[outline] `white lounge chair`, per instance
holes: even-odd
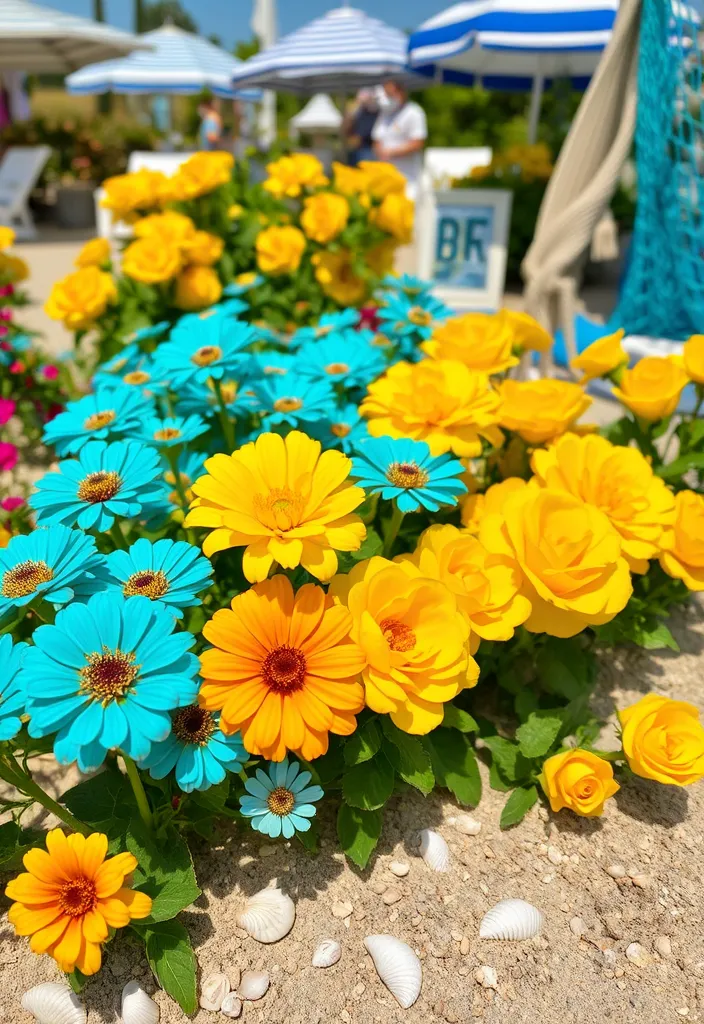
[[[175,173],[181,165],[191,156],[193,152],[180,152],[134,151],[129,155],[127,171],[131,173],[143,169],[160,171],[169,176]],[[101,201],[105,194],[103,188],[95,190],[96,218],[96,232],[99,237],[122,239],[131,237],[132,233],[130,226],[120,222],[113,222],[111,211],[101,206]]]
[[[0,164],[0,224],[14,228],[18,239],[23,240],[35,239],[37,232],[28,205],[29,196],[51,154],[51,147],[44,145],[33,147],[11,147],[5,153]]]

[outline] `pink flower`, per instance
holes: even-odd
[[[10,322],[12,319],[12,310],[9,308],[0,309],[0,321],[5,322]]]
[[[22,497],[16,496],[12,496],[4,498],[0,502],[0,506],[4,510],[11,513],[18,508],[24,505],[25,501]]]
[[[6,337],[9,333],[9,327],[4,324],[0,324],[0,336],[2,337]]]
[[[379,310],[375,307],[363,307],[360,311],[360,320],[357,329],[361,330],[366,328],[375,331],[379,330],[379,322],[377,316]]]
[[[16,466],[18,459],[18,450],[14,444],[7,442],[0,442],[0,471],[10,471]]]
[[[54,364],[50,364],[42,367],[41,370],[42,376],[47,380],[55,380],[58,376],[58,369]]]
[[[14,294],[14,286],[11,284],[10,284],[0,287],[0,297],[6,297],[10,296]]]
[[[20,360],[15,360],[9,365],[8,369],[10,373],[17,374],[24,372],[25,368],[25,364]]]
[[[11,399],[4,399],[0,398],[0,426],[6,424],[13,415],[15,411],[16,405],[15,401]]]

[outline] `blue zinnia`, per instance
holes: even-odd
[[[25,712],[25,691],[19,677],[21,665],[29,645],[22,642],[14,644],[10,635],[0,636],[0,741],[8,741],[16,735],[21,726],[21,717]]]
[[[167,332],[171,325],[169,320],[164,320],[152,325],[145,326],[136,330],[129,336],[128,341],[136,343],[138,346],[141,342],[160,338]]]
[[[405,273],[399,276],[390,274],[384,277],[382,281],[382,287],[394,293],[402,293],[407,297],[413,299],[419,296],[428,294],[434,286],[432,282]],[[381,295],[385,298],[385,294],[382,290]]]
[[[295,355],[274,351],[264,351],[253,354],[247,369],[249,379],[258,380],[262,375],[266,377],[276,376],[283,377],[292,372],[298,363]]]
[[[289,348],[296,348],[304,343],[321,339],[334,333],[343,331],[357,326],[361,315],[358,309],[348,308],[339,312],[323,314],[320,318],[316,326],[299,328],[292,336],[289,343]]]
[[[227,771],[237,772],[247,760],[248,756],[239,733],[225,735],[218,726],[219,716],[195,704],[176,711],[172,716],[172,732],[165,740],[152,746],[150,754],[140,764],[141,768],[148,769],[152,778],[159,780],[165,778],[173,768],[178,787],[185,792],[203,791],[224,781]]]
[[[172,416],[161,419],[157,416],[151,416],[147,418],[136,428],[131,431],[131,437],[160,448],[170,447],[188,443],[208,431],[209,427],[198,415],[190,415],[186,417],[180,416]]]
[[[363,387],[380,375],[386,367],[386,362],[380,349],[371,345],[356,332],[348,330],[342,333],[337,333],[320,341],[307,343],[301,348],[296,357],[296,370],[301,376],[336,384],[343,384],[348,388]]]
[[[120,379],[121,375],[135,368],[141,356],[141,352],[137,344],[133,343],[125,346],[120,352],[110,359],[100,364],[98,371],[94,378],[94,382],[98,384],[98,375],[102,378],[109,377],[113,382]]]
[[[14,607],[24,606],[39,596],[58,607],[74,599],[84,599],[99,590],[105,589],[109,575],[106,570],[106,558],[96,550],[94,537],[59,524],[45,528],[40,528],[27,535],[15,535],[0,553],[0,621]]]
[[[110,444],[95,441],[85,446],[77,458],[59,462],[58,471],[45,474],[36,484],[37,490],[29,499],[29,504],[37,512],[36,519],[38,524],[60,523],[105,532],[111,527],[116,517],[135,518],[147,506],[163,500],[162,470],[158,452],[154,449],[135,442],[118,441]]]
[[[258,337],[256,329],[241,321],[216,316],[209,319],[199,319],[189,327],[178,326],[171,332],[170,339],[156,350],[154,361],[155,373],[161,378],[168,380],[172,389],[177,390],[185,384],[192,382],[204,383],[210,378],[217,380],[237,375],[245,360],[244,352]]]
[[[248,279],[244,281],[236,279],[223,288],[223,295],[229,298],[239,296],[263,284],[265,279],[262,275],[252,274],[251,277],[248,275],[240,275]]]
[[[239,797],[241,815],[251,818],[252,828],[274,839],[282,835],[287,839],[292,837],[296,831],[304,832],[309,830],[311,825],[310,819],[317,814],[313,802],[320,800],[324,794],[321,786],[309,784],[312,777],[309,771],[301,771],[299,762],[289,763],[287,758],[280,762],[269,764],[267,773],[260,769],[256,770],[256,778],[248,778],[244,786],[250,795]]]
[[[309,435],[322,442],[323,449],[334,448],[341,448],[344,453],[348,454],[361,443],[369,437],[367,422],[360,414],[358,407],[354,404],[347,404],[329,413],[329,418],[310,424],[308,431]]]
[[[149,399],[134,388],[120,387],[98,387],[93,393],[67,405],[65,411],[59,414],[46,425],[43,436],[45,443],[55,448],[59,456],[78,453],[89,441],[111,439],[123,436],[139,426],[141,420],[153,410]]]
[[[182,333],[186,334],[200,329],[203,323],[207,321],[214,322],[220,320],[233,319],[249,308],[247,303],[238,298],[233,298],[219,303],[199,312],[186,313],[179,318],[170,335],[170,340]]]
[[[131,388],[147,395],[153,394],[160,395],[164,394],[168,388],[167,382],[154,369],[154,360],[148,355],[139,353],[136,359],[131,360],[129,368],[123,372],[111,371],[106,373],[104,367],[100,367],[93,379],[92,383],[94,388]]]
[[[292,372],[282,376],[275,375],[253,382],[252,387],[265,412],[262,429],[267,430],[274,426],[285,425],[296,427],[299,423],[318,420],[328,416],[335,407],[335,398],[331,386],[323,381],[313,382]]]
[[[211,381],[204,383],[190,382],[179,391],[176,410],[180,414],[199,414],[205,416],[214,416],[218,414],[219,402]],[[258,410],[259,405],[249,385],[242,385],[239,380],[225,379],[220,382],[220,388],[227,412],[232,418],[237,419]]]
[[[177,613],[188,607],[195,606],[201,603],[198,593],[211,585],[212,565],[199,549],[188,543],[164,538],[153,543],[146,538],[139,538],[127,551],[115,550],[107,557],[107,565],[112,577],[109,589],[121,591],[125,597],[142,596],[161,601],[170,606]]]
[[[421,506],[434,513],[443,505],[457,504],[458,496],[466,492],[467,488],[459,478],[466,471],[461,462],[448,453],[433,457],[426,442],[386,437],[368,439],[358,447],[351,474],[366,491],[380,494],[384,500],[394,499],[400,511],[406,513],[415,511]]]
[[[411,299],[402,294],[387,294],[384,305],[377,310],[377,317],[380,323],[380,330],[393,338],[400,339],[411,338],[415,340],[425,340],[431,336],[434,327],[452,315],[452,311],[439,300],[429,294],[422,294]]]
[[[164,741],[171,731],[171,710],[195,703],[198,687],[198,657],[188,652],[196,640],[189,632],[174,632],[175,619],[169,608],[144,598],[126,599],[117,593],[95,594],[85,605],[73,603],[58,613],[55,624],[40,626],[33,634],[34,645],[25,654],[19,681],[25,686],[30,736],[40,738],[55,733],[54,754],[62,765],[76,761],[81,771],[92,771],[101,766],[108,751],[117,748],[136,761],[148,756],[152,743]]]

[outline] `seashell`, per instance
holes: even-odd
[[[543,914],[528,902],[520,899],[503,899],[485,914],[480,924],[479,937],[485,939],[512,940],[526,940],[538,935],[542,927],[544,919]]]
[[[487,966],[480,966],[475,972],[475,981],[484,988],[497,990],[498,986],[498,979],[496,971],[493,967]]]
[[[377,972],[381,980],[404,1010],[410,1007],[417,1001],[422,985],[422,972],[420,960],[408,945],[395,937],[385,934],[367,936],[364,940],[364,944],[373,961]]]
[[[230,992],[224,999],[221,1007],[221,1011],[223,1015],[229,1018],[239,1018],[242,1012],[242,1004],[241,1000],[235,992]]]
[[[265,888],[248,899],[243,910],[237,917],[237,924],[241,927],[253,938],[262,943],[274,943],[286,936],[291,929],[295,919],[295,906],[291,898],[279,889]]]
[[[432,870],[439,872],[445,872],[449,870],[451,857],[448,845],[440,834],[430,829],[425,829],[420,832],[420,855]]]
[[[224,999],[230,991],[230,983],[228,977],[221,973],[214,973],[207,976],[202,983],[199,1003],[201,1008],[212,1011],[216,1011],[220,1010]]]
[[[321,942],[313,953],[312,962],[312,966],[320,968],[326,968],[332,966],[340,960],[341,956],[341,947],[338,941],[327,939]]]
[[[248,971],[244,972],[239,986],[238,995],[243,999],[250,1001],[255,1001],[261,999],[269,988],[270,981],[268,972]]]
[[[130,981],[123,989],[121,1003],[121,1013],[123,1024],[158,1024],[160,1016],[160,1011],[158,1006],[137,981]]]
[[[87,1024],[87,1014],[76,994],[71,991],[67,986],[56,983],[44,983],[33,987],[24,994],[21,1001],[22,1007],[33,1015],[40,1024]]]

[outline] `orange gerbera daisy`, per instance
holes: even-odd
[[[359,647],[349,639],[352,619],[347,609],[336,605],[315,583],[302,586],[295,595],[288,577],[278,575],[233,598],[230,609],[220,609],[205,626],[202,634],[214,647],[201,655],[201,673],[205,679],[199,694],[199,703],[209,710],[221,710],[220,727],[227,735],[239,729],[247,751],[280,762],[290,749],[310,761],[328,750],[328,732],[349,736],[356,728],[355,714],[364,707],[364,690],[357,678],[366,661]]]
[[[108,841],[106,834],[95,833],[86,838],[79,834],[65,836],[61,829],[53,829],[46,836],[47,850],[31,849],[22,860],[27,871],[7,884],[5,895],[14,901],[7,915],[18,935],[31,936],[30,947],[34,953],[47,953],[55,959],[61,970],[70,974],[76,967],[86,976],[99,972],[101,964],[101,946],[108,938],[108,929],[124,927],[133,919],[145,918],[151,913],[152,901],[146,894],[130,889],[126,883],[137,866],[137,859],[130,853],[123,853],[106,860]]]

